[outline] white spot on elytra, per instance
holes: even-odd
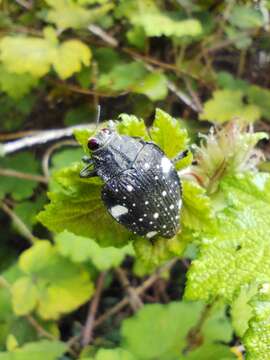
[[[156,220],[159,216],[159,215],[156,211],[156,214],[155,212],[153,216]]]
[[[167,194],[167,192],[165,191],[164,192],[163,190],[162,195],[164,198]]]
[[[161,165],[163,173],[168,173],[170,170],[172,166],[172,164],[168,158],[167,157],[163,157],[161,161]]]
[[[139,218],[139,221],[142,222],[144,220],[141,218]]]
[[[150,164],[149,163],[145,163],[144,165],[144,169],[147,170],[150,168]]]
[[[142,215],[145,217],[147,217],[147,214]]]
[[[166,227],[166,225],[163,225],[164,230]]]
[[[110,210],[111,213],[113,217],[117,218],[127,213],[128,213],[128,209],[125,207],[121,205],[117,205],[113,207]]]
[[[151,231],[147,233],[146,236],[147,238],[151,238],[157,234],[157,232],[155,231]]]
[[[149,203],[149,201],[145,201],[145,205],[148,205]]]
[[[137,205],[134,203],[131,205],[134,207]]]
[[[127,185],[127,189],[130,193],[133,189],[134,188],[130,185]]]
[[[170,209],[174,209],[174,205],[172,205],[174,204],[170,205]]]
[[[158,180],[158,176],[153,177],[156,179],[154,180]]]
[[[178,204],[179,210],[181,208],[182,204],[182,200],[180,199]]]
[[[151,225],[154,223],[151,221],[148,223]]]

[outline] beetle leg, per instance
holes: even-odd
[[[189,150],[185,150],[183,151],[176,155],[177,156],[172,159],[173,164],[175,164],[182,159],[188,156]]]
[[[82,161],[87,164],[93,163],[93,160],[88,156],[86,155],[82,157]]]
[[[96,170],[94,169],[90,169],[90,168],[93,164],[92,162],[88,164],[80,171],[80,177],[83,178],[88,178],[97,176]]]

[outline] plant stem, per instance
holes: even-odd
[[[18,171],[11,169],[4,169],[0,168],[0,176],[13,177],[26,180],[35,181],[46,184],[48,183],[48,181],[44,176],[26,173]]]
[[[135,289],[134,290],[138,296],[142,294],[150,287],[154,284],[163,272],[168,271],[174,266],[177,261],[177,259],[173,259],[159,269],[158,269],[156,273],[152,275],[148,278],[139,286]],[[94,327],[98,326],[108,319],[108,318],[117,313],[123,308],[130,303],[130,300],[128,296],[121,301],[98,318],[95,322]]]
[[[183,354],[187,354],[191,350],[195,349],[201,345],[203,341],[202,332],[202,328],[205,322],[208,318],[215,303],[216,302],[214,302],[210,304],[206,304],[204,308],[201,313],[200,317],[196,325],[190,329],[186,337],[187,343],[187,347],[183,350]]]
[[[135,289],[131,286],[129,281],[124,270],[120,267],[115,269],[116,275],[117,273],[118,278],[121,283],[123,287],[126,291],[128,293],[130,304],[134,312],[138,311],[142,306],[143,308],[143,303],[140,298]]]
[[[35,237],[28,228],[22,220],[18,216],[6,203],[2,201],[0,204],[0,208],[11,218],[14,223],[18,228],[21,234],[32,244],[33,244],[36,242],[36,238]]]
[[[106,272],[101,272],[99,276],[97,281],[96,290],[93,298],[89,306],[89,309],[87,318],[85,326],[83,331],[82,338],[82,346],[84,347],[88,345],[91,342],[93,334],[94,322],[102,290],[106,274]]]

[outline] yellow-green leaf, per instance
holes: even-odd
[[[232,120],[236,119],[240,119],[243,123],[248,123],[256,121],[260,118],[261,114],[259,106],[246,104],[243,102],[243,98],[244,94],[238,90],[218,90],[213,93],[213,98],[207,101],[204,105],[203,111],[200,115],[200,120],[207,120],[212,122],[221,123]]]
[[[15,313],[19,315],[25,315],[36,309],[40,316],[44,319],[56,319],[62,314],[70,312],[76,309],[90,298],[93,292],[93,285],[90,279],[89,274],[85,269],[60,256],[55,248],[47,241],[40,241],[20,255],[19,264],[20,268],[25,275],[19,278],[12,286],[12,300]]]

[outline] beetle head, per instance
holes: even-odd
[[[90,151],[94,152],[103,148],[110,143],[110,142],[115,135],[116,134],[113,121],[110,120],[108,124],[108,127],[106,128],[101,129],[96,135],[97,136],[89,138],[88,143],[88,147]]]

